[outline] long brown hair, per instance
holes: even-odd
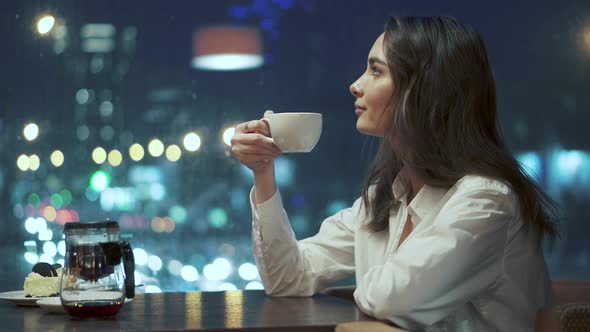
[[[393,197],[392,184],[404,164],[411,166],[423,182],[429,186],[450,188],[457,180],[470,173],[498,179],[510,184],[517,195],[525,226],[532,226],[537,232],[539,246],[545,234],[553,238],[557,233],[553,218],[556,214],[554,203],[526,174],[502,141],[499,132],[496,111],[496,99],[495,84],[484,43],[479,35],[471,28],[450,17],[391,17],[386,25],[383,46],[389,69],[392,76],[394,91],[387,114],[386,131],[370,171],[363,190],[363,200],[370,222],[366,225],[367,231],[376,232],[387,229],[390,210],[399,204]]]

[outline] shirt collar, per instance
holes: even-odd
[[[403,201],[405,204],[405,196],[407,195],[409,187],[410,186],[409,179],[406,174],[405,168],[402,168],[394,180],[392,187],[394,198],[398,201]]]
[[[426,185],[424,185],[411,202],[408,207],[408,209],[413,218],[412,219],[413,224],[416,225],[425,218],[438,207],[438,204],[448,190],[447,188],[434,187]],[[410,184],[406,169],[402,168],[395,179],[392,186],[393,193],[396,200],[402,202],[405,206],[407,203],[407,196],[410,186]]]

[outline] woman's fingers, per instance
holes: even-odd
[[[260,168],[268,167],[269,163],[283,153],[274,143],[272,138],[269,124],[266,118],[272,114],[272,111],[267,111],[264,115],[265,118],[258,120],[254,120],[242,123],[236,126],[235,134],[231,139],[231,149],[233,154],[239,159],[241,163],[253,170],[262,169]]]
[[[283,152],[275,145],[273,140],[270,138],[258,133],[254,134],[242,134],[236,133],[231,140],[231,146],[240,145],[252,145],[268,151],[277,155]]]
[[[236,130],[231,140],[231,148],[232,152],[240,162],[255,172],[271,166],[273,160],[282,154],[282,151],[275,145],[271,135],[269,124],[267,118],[273,111],[267,111],[264,115],[265,118],[258,120],[254,120],[242,123],[236,126]]]
[[[268,125],[264,122],[260,120],[254,120],[242,123],[237,126],[236,127],[236,133],[260,133],[266,136],[270,136],[270,131]]]
[[[273,159],[271,158],[264,158],[256,157],[252,155],[244,155],[240,156],[239,161],[247,166],[252,169],[251,165],[252,166],[257,166],[257,165],[270,163]]]
[[[279,156],[280,155],[275,152],[264,149],[261,149],[260,147],[253,145],[234,145],[236,146],[232,146],[232,152],[237,155],[257,155],[266,158],[275,158]]]

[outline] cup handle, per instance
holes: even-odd
[[[271,133],[270,137],[272,140],[272,131],[271,127],[270,122],[268,119],[263,117],[260,121],[265,122],[269,129],[270,135]]]
[[[135,294],[135,278],[134,280],[135,264],[134,257],[132,249],[128,241],[121,241],[121,247],[123,255],[123,262],[125,274],[125,294],[126,298],[133,298]]]

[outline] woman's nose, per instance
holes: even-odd
[[[360,85],[359,79],[358,79],[350,85],[350,91],[353,96],[357,97],[357,98],[362,96],[363,92],[363,91]]]

